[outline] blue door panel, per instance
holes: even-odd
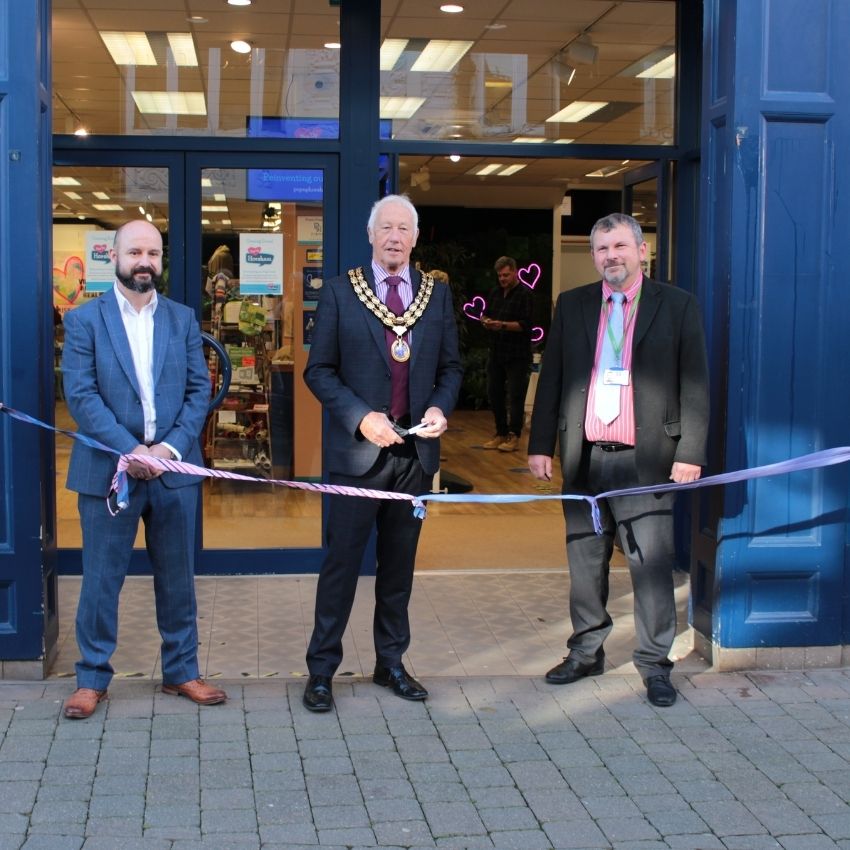
[[[713,1],[706,21],[723,30],[732,16],[736,35],[731,73],[735,82],[714,108],[726,118],[713,121],[735,158],[727,165],[710,156],[705,161],[709,192],[727,198],[731,215],[731,238],[724,248],[716,220],[710,226],[711,247],[729,255],[728,371],[725,464],[729,470],[765,464],[850,442],[850,402],[850,360],[846,327],[850,301],[845,276],[837,273],[833,258],[845,254],[848,194],[840,189],[850,178],[837,144],[850,131],[850,86],[839,47],[850,37],[849,5],[839,0],[814,4],[792,0],[729,4]],[[718,537],[712,631],[713,640],[722,647],[833,645],[845,641],[846,558],[848,470],[842,466],[760,480],[726,489]]]

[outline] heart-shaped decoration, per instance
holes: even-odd
[[[542,341],[545,335],[544,329],[539,326],[534,326],[532,329],[531,339],[532,343],[538,343]]]
[[[83,260],[76,256],[67,257],[63,268],[52,268],[52,275],[53,289],[58,302],[57,306],[63,306],[73,304],[82,292],[85,275],[85,269]]]
[[[463,305],[463,313],[469,318],[479,322],[486,309],[486,302],[482,296],[474,296],[471,302],[468,302]]]
[[[541,274],[541,267],[536,263],[532,262],[528,266],[518,269],[517,276],[521,283],[533,290],[540,278]]]

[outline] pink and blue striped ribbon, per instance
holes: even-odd
[[[197,466],[181,461],[168,460],[148,455],[133,455],[123,454],[83,434],[55,427],[14,409],[0,402],[0,411],[20,421],[43,428],[79,441],[90,447],[118,456],[118,465],[112,484],[118,511],[129,505],[127,467],[130,461],[143,463],[153,469],[213,478],[221,478],[280,486],[321,493],[380,499],[410,501],[416,516],[422,520],[425,515],[425,502],[501,504],[520,503],[544,500],[583,500],[589,504],[596,533],[601,535],[602,529],[598,502],[603,499],[624,496],[690,490],[703,487],[729,484],[840,464],[850,461],[850,446],[831,448],[766,465],[704,477],[692,482],[682,484],[670,483],[612,490],[593,495],[581,494],[508,494],[428,493],[417,496],[409,494],[363,488],[280,479],[268,479]]]

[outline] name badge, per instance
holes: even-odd
[[[630,373],[628,369],[618,368],[606,368],[603,374],[603,385],[628,386],[630,382]]]

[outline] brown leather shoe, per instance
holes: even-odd
[[[85,719],[91,716],[95,711],[98,704],[107,698],[107,690],[97,690],[89,688],[79,688],[65,701],[64,710],[64,717],[71,719]]]
[[[210,705],[222,703],[228,698],[225,691],[208,684],[203,679],[199,678],[180,684],[162,684],[162,692],[166,694],[186,697],[200,705]]]

